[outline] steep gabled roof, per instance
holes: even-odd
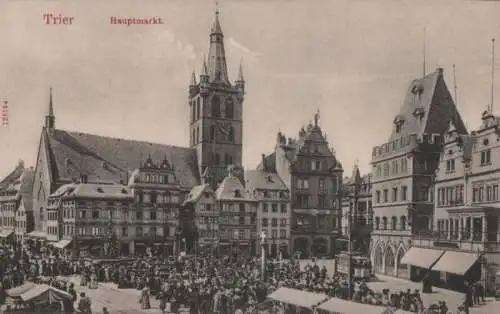
[[[141,166],[148,156],[157,161],[163,160],[166,156],[170,164],[174,166],[176,177],[181,185],[190,188],[200,183],[199,179],[196,156],[196,151],[193,149],[126,139],[114,138],[83,133],[56,130],[48,132],[49,142],[49,149],[53,162],[52,167],[55,167],[56,180],[63,181],[73,181],[86,174],[88,182],[112,183],[127,182],[129,173]]]
[[[252,201],[253,199],[248,196],[243,185],[238,177],[230,173],[228,176],[226,176],[215,192],[216,198],[223,201],[227,200],[240,201]]]
[[[197,202],[203,194],[204,192],[213,193],[215,192],[212,189],[209,184],[201,184],[203,185],[198,185],[192,188],[185,201],[184,204],[188,203]]]
[[[247,191],[251,191],[255,189],[268,190],[282,190],[284,191],[288,190],[286,186],[277,173],[259,171],[257,170],[250,170],[245,172],[246,186]]]
[[[389,141],[397,140],[404,135],[415,134],[419,135],[426,134],[444,134],[449,125],[450,121],[452,121],[459,134],[466,134],[467,131],[444,80],[443,75],[443,70],[439,68],[434,72],[422,78],[413,80],[410,85],[403,104],[399,112],[394,119],[394,123],[400,125],[399,128],[393,128]]]

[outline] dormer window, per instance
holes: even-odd
[[[273,183],[274,182],[272,176],[270,175],[267,176],[267,180],[269,183]]]
[[[98,193],[104,193],[103,189],[100,187],[98,187],[97,190]]]
[[[241,197],[241,191],[237,189],[235,190],[234,191],[234,197]]]
[[[418,108],[414,110],[413,115],[417,118],[422,119],[425,113],[426,112],[422,109],[424,108]]]
[[[400,133],[402,126],[404,122],[404,117],[397,115],[399,116],[396,116],[393,122],[395,126],[396,133]]]
[[[486,146],[490,145],[489,144],[489,140],[488,139],[484,139],[483,141],[483,145]]]

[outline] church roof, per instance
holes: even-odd
[[[443,134],[448,127],[450,121],[452,121],[459,134],[466,134],[467,132],[464,124],[456,108],[443,77],[443,70],[439,68],[434,72],[429,74],[422,78],[416,79],[411,82],[404,101],[399,113],[395,117],[394,124],[400,124],[399,130],[393,128],[389,141],[395,140],[404,135],[415,134],[419,135],[426,134]]]
[[[133,194],[131,190],[125,186],[120,184],[105,184],[83,183],[74,183],[68,184],[62,186],[53,193],[50,197],[64,197],[87,198],[92,198],[111,199],[115,200],[120,199],[120,200],[127,199],[133,199]]]
[[[97,135],[59,130],[53,130],[53,132],[47,132],[49,145],[49,152],[52,164],[52,169],[56,179],[60,181],[75,181],[83,175],[87,176],[87,182],[114,183],[122,182],[126,184],[130,172],[141,166],[148,156],[157,161],[164,160],[165,156],[170,164],[174,166],[176,176],[181,186],[191,188],[199,183],[196,155],[196,151],[193,149],[126,139],[107,137]]]
[[[250,170],[245,172],[246,186],[247,190],[251,191],[255,189],[268,190],[288,190],[286,186],[277,173],[269,172],[265,172],[257,170]]]

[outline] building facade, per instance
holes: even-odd
[[[224,179],[215,192],[217,202],[220,209],[219,224],[219,252],[223,254],[231,253],[232,255],[241,254],[251,256],[255,256],[258,248],[257,223],[257,204],[256,200],[247,194],[245,188],[239,178],[235,173],[235,166],[229,166],[228,170],[228,174]]]
[[[277,173],[290,191],[292,203],[292,221],[291,225],[292,253],[304,256],[319,256],[330,255],[334,254],[336,241],[341,235],[341,221],[342,183],[343,171],[342,166],[335,155],[319,125],[319,114],[315,114],[314,124],[310,122],[307,127],[300,130],[298,139],[287,138],[280,131],[277,136],[277,141],[274,153],[265,156],[257,170]]]
[[[19,244],[23,243],[24,237],[27,233],[33,230],[32,207],[32,192],[33,168],[25,168],[24,162],[20,161],[16,168],[3,179],[0,183],[0,241],[8,243]]]
[[[375,272],[393,276],[406,277],[410,275],[408,267],[400,261],[412,244],[412,240],[415,235],[429,232],[432,228],[432,222],[434,207],[434,183],[435,172],[439,165],[439,160],[443,147],[443,137],[450,123],[454,124],[459,134],[465,134],[466,130],[443,78],[443,71],[440,67],[434,72],[411,83],[400,111],[393,120],[393,128],[388,142],[373,148],[372,157],[372,180],[373,228],[370,248],[372,264]]]
[[[351,232],[351,249],[355,251],[368,255],[369,254],[370,236],[373,225],[373,218],[371,180],[372,174],[361,176],[358,165],[355,165],[351,177],[344,178],[343,187],[344,195],[342,203],[342,233],[345,237]]]
[[[433,220],[433,232],[426,235],[421,234],[414,239],[414,248],[436,257],[432,269],[434,285],[457,289],[463,288],[463,281],[481,281],[489,294],[495,293],[500,260],[500,224],[498,207],[500,207],[499,190],[499,168],[500,162],[496,157],[500,149],[498,145],[500,119],[488,111],[482,113],[482,122],[480,127],[469,134],[460,134],[454,124],[450,123],[445,138],[444,148],[440,160],[440,165],[436,173],[435,188],[436,201]],[[461,264],[455,261],[462,260]]]
[[[215,193],[208,183],[206,183],[193,188],[185,202],[182,210],[193,210],[193,222],[196,229],[198,246],[201,254],[217,254],[217,249],[219,246],[219,227],[220,207],[217,201]]]
[[[291,206],[290,192],[284,183],[276,173],[253,170],[245,173],[246,186],[247,193],[252,197],[257,200],[257,235],[266,234],[267,248],[267,253],[269,257],[274,258],[281,256],[286,258],[290,256],[291,250],[291,219],[292,215]]]

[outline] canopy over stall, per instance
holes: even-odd
[[[6,292],[6,294],[10,297],[14,298],[18,298],[24,293],[29,290],[33,289],[33,288],[37,285],[31,282],[27,282],[23,284],[23,285],[9,289]]]
[[[65,249],[72,241],[72,239],[63,239],[53,244],[54,247],[60,249]]]
[[[327,295],[323,294],[315,293],[283,287],[277,290],[268,296],[268,298],[279,302],[309,309],[311,309],[316,306],[323,302],[329,298]]]
[[[361,313],[366,314],[380,314],[385,313],[386,309],[383,307],[378,306],[359,303],[344,300],[336,298],[333,298],[318,306],[317,310],[321,313],[338,314],[357,314]]]
[[[32,288],[26,291],[20,295],[21,299],[26,302],[33,302],[38,304],[55,303],[59,303],[64,300],[72,300],[72,296],[68,293],[64,291],[55,288],[48,285],[37,285]]]
[[[451,273],[459,275],[464,275],[474,264],[478,259],[478,254],[470,253],[466,252],[450,251],[446,251],[444,254],[432,268],[433,271],[438,271]]]
[[[405,264],[420,267],[426,269],[431,268],[441,257],[445,252],[442,250],[438,250],[421,248],[417,247],[411,247],[406,253],[401,260],[401,264]]]

